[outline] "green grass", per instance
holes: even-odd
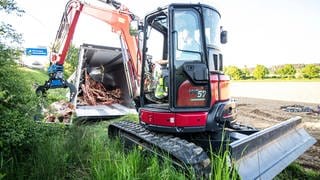
[[[187,172],[183,172],[175,168],[167,159],[159,161],[158,157],[148,154],[137,148],[130,151],[125,151],[122,143],[118,140],[110,140],[107,135],[107,126],[112,122],[125,119],[137,119],[137,115],[130,115],[115,120],[89,124],[79,124],[79,122],[65,128],[64,132],[57,133],[48,137],[46,141],[36,144],[34,150],[25,155],[25,158],[21,160],[15,160],[8,162],[0,162],[0,178],[11,179],[96,179],[100,180],[109,179],[183,179],[196,179],[195,175]],[[230,163],[228,151],[220,152],[216,154],[211,154],[211,159],[212,175],[208,179],[218,180],[225,179],[238,179],[234,168],[229,168]],[[275,179],[319,179],[320,175],[314,171],[306,170],[297,164],[293,164],[287,168],[284,172],[278,175]],[[55,126],[54,124],[49,126]]]
[[[212,154],[211,157],[211,163],[212,171],[211,169],[212,175],[210,178],[210,179],[217,180],[224,179],[222,180],[227,180],[238,179],[236,168],[231,163],[231,167],[229,164],[230,164],[229,151],[227,150],[225,151],[221,151],[216,154]]]
[[[191,172],[183,172],[174,168],[168,160],[159,160],[157,156],[148,155],[142,150],[136,148],[128,152],[124,150],[122,143],[118,140],[110,140],[107,135],[107,126],[112,122],[120,120],[129,119],[135,121],[139,120],[136,115],[129,115],[116,120],[93,123],[82,124],[79,122],[65,128],[61,131],[48,135],[44,141],[36,143],[30,152],[25,152],[22,157],[13,157],[8,160],[4,161],[2,153],[0,156],[0,179],[88,179],[170,179],[196,179],[195,175]],[[228,151],[220,152],[211,155],[212,176],[208,179],[238,179],[234,168],[229,168],[230,163]],[[319,179],[320,175],[316,172],[304,169],[300,166],[296,164],[292,164],[283,172],[276,177],[276,179]],[[28,75],[30,84],[36,82],[41,84],[48,78],[45,72],[32,70],[25,70],[26,76]],[[57,123],[43,126],[43,133],[52,126],[59,126]]]
[[[296,162],[294,162],[289,166],[281,173],[277,176],[276,175],[275,180],[279,180],[296,179],[302,179],[315,180],[319,180],[320,178],[320,173],[313,170],[303,168],[303,167]]]
[[[57,134],[48,138],[46,142],[37,145],[33,152],[27,155],[27,160],[16,162],[9,164],[5,164],[6,173],[0,175],[8,179],[102,179],[180,179],[186,179],[184,173],[180,172],[174,168],[169,161],[160,162],[156,156],[146,155],[140,150],[136,148],[129,152],[125,152],[122,143],[118,140],[110,140],[107,136],[106,123],[102,122],[94,125],[75,125],[71,126],[62,134]]]
[[[224,147],[223,143],[221,143],[218,152],[213,151],[214,147],[210,146],[211,171],[212,175],[209,179],[216,180],[222,180],[220,179],[226,180],[230,180],[239,179],[235,165],[230,158],[230,153],[229,148],[228,146]],[[226,137],[224,132],[222,132],[222,136],[221,138],[222,142],[224,141]]]
[[[25,77],[27,77],[27,81],[31,84],[38,83],[36,84],[43,85],[46,80],[48,80],[49,76],[48,76],[47,72],[46,72],[42,70],[36,70],[24,67],[22,67],[18,69],[21,69],[23,74],[24,74]]]
[[[44,85],[44,84],[49,78],[48,73],[42,70],[40,70],[32,69],[24,67],[19,68],[21,69],[23,74],[26,78],[28,83],[34,85],[34,90],[36,89],[38,85]],[[68,101],[68,97],[66,95],[68,91],[67,87],[66,89],[57,88],[59,89],[49,89],[47,92],[46,102],[45,106],[47,106],[55,101],[64,100]]]
[[[112,122],[120,120],[129,119],[137,120],[137,115],[130,115],[115,120],[86,124],[85,125],[78,122],[70,126],[66,127],[64,132],[57,133],[48,137],[46,141],[36,144],[34,150],[28,154],[21,160],[14,160],[9,163],[5,163],[1,168],[0,175],[7,179],[99,179],[149,179],[153,180],[164,179],[197,179],[191,170],[186,172],[175,168],[168,159],[160,159],[156,156],[146,152],[138,148],[134,148],[130,151],[126,151],[122,143],[118,140],[109,140],[107,133],[107,126]],[[214,172],[210,179],[235,179],[234,176],[230,176],[227,160],[227,151],[222,157],[216,155],[212,164]],[[54,124],[47,126],[55,126]]]

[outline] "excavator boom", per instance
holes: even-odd
[[[52,47],[50,62],[50,66],[48,69],[49,79],[43,86],[39,86],[36,91],[39,94],[45,94],[48,89],[57,88],[64,88],[69,87],[70,91],[70,101],[73,102],[77,92],[77,88],[72,84],[66,81],[63,77],[64,65],[68,51],[70,47],[76,28],[81,13],[89,15],[106,23],[113,28],[111,30],[119,35],[123,46],[123,51],[126,56],[125,58],[126,62],[130,68],[129,70],[131,75],[132,84],[130,92],[132,92],[131,96],[137,96],[139,87],[138,83],[140,74],[139,74],[141,63],[140,61],[141,57],[140,52],[138,49],[138,39],[130,34],[130,22],[139,18],[129,11],[127,7],[115,1],[107,1],[99,0],[102,2],[114,7],[114,9],[92,5],[78,0],[70,0],[66,5],[64,13]]]

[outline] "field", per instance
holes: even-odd
[[[241,82],[235,81],[237,82],[231,82],[231,95],[235,97],[248,97],[266,99],[301,102],[314,103],[320,104],[320,82],[313,82],[307,81],[303,82],[281,81],[272,82],[266,81],[262,81],[258,82],[254,81],[248,82]]]
[[[287,101],[271,100],[251,98],[241,97],[235,97],[238,107],[238,119],[241,123],[251,125],[258,128],[266,128],[295,116],[302,116],[302,123],[305,128],[311,135],[317,139],[317,143],[314,145],[298,159],[298,163],[305,167],[320,172],[320,115],[313,114],[309,114],[305,112],[287,112],[280,109],[281,106],[285,105],[289,105],[298,104],[315,108],[318,104],[295,102]]]

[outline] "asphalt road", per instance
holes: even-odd
[[[231,86],[230,91],[232,97],[245,97],[265,99],[279,100],[296,102],[300,102],[320,104],[320,82],[231,82]]]

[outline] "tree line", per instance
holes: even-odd
[[[288,78],[293,79],[309,79],[320,78],[320,65],[318,64],[287,64],[283,65],[273,66],[269,68],[263,65],[257,65],[253,68],[249,68],[245,66],[244,68],[240,68],[236,66],[232,65],[224,67],[224,73],[228,75],[234,80],[257,79],[264,79],[268,78],[279,79],[284,79]]]

